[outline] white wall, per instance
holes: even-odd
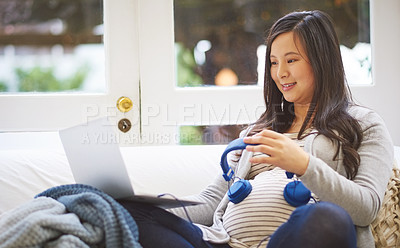
[[[386,123],[395,145],[400,146],[400,75],[399,77],[400,70],[400,0],[371,0],[371,10],[372,52],[373,74],[373,81],[374,85],[370,87],[352,87],[353,97],[360,103],[377,111]]]

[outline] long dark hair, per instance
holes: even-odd
[[[338,39],[331,18],[323,12],[317,11],[293,12],[277,20],[269,31],[266,41],[267,48],[266,55],[266,63],[264,87],[264,95],[266,110],[255,123],[250,135],[265,128],[282,133],[290,128],[295,117],[294,112],[294,104],[285,100],[272,78],[270,69],[271,65],[270,57],[271,45],[277,36],[283,33],[293,32],[295,37],[303,46],[313,69],[315,83],[314,95],[307,114],[298,135],[299,140],[305,136],[305,130],[310,126],[317,130],[319,134],[325,135],[338,147],[334,159],[336,159],[341,148],[344,156],[343,162],[348,178],[353,179],[357,173],[360,162],[360,157],[357,151],[362,139],[362,131],[358,121],[348,113],[349,106],[354,104],[345,76]]]

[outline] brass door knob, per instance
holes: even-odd
[[[123,96],[117,100],[117,107],[120,111],[124,113],[130,111],[132,109],[133,105],[133,103],[131,99],[127,97]]]

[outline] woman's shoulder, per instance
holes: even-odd
[[[382,118],[373,110],[367,107],[358,105],[351,105],[348,109],[348,113],[355,119],[357,120],[360,125],[364,138],[376,138],[377,136],[384,137],[387,139],[391,139],[386,126]],[[327,149],[332,146],[330,139],[325,136],[320,134],[317,130],[313,130],[307,138],[306,136],[306,144],[318,143],[318,147],[324,147]]]
[[[363,140],[375,140],[379,141],[383,144],[386,140],[389,144],[391,141],[391,137],[384,121],[375,111],[369,108],[355,105],[350,107],[348,111],[350,115],[358,121],[361,127],[363,134]]]
[[[375,113],[375,111],[367,107],[360,105],[353,104],[349,106],[348,109],[349,114],[356,118],[359,117],[365,116],[369,114]]]
[[[385,126],[383,119],[374,110],[364,106],[356,105],[351,105],[348,109],[348,113],[354,118],[358,121],[363,129],[366,128],[377,125],[381,125]]]

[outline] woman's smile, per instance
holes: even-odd
[[[282,84],[282,90],[284,91],[288,91],[295,87],[296,83],[295,81],[294,83]]]

